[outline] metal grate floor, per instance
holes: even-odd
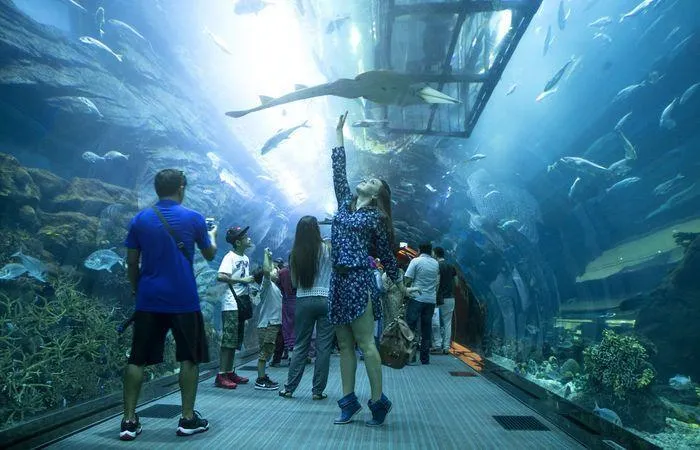
[[[180,413],[182,409],[181,405],[177,404],[156,404],[139,411],[138,410],[138,414],[140,418],[173,418],[177,417]]]
[[[474,372],[466,371],[450,371],[449,374],[454,377],[475,377],[478,375]]]
[[[521,430],[542,431],[550,431],[547,427],[534,416],[517,416],[492,416],[504,429],[511,431]]]

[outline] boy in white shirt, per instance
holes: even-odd
[[[248,378],[237,375],[233,368],[235,351],[242,343],[245,321],[239,316],[238,305],[232,291],[228,289],[222,300],[222,337],[220,355],[220,368],[215,380],[215,386],[227,389],[235,389],[238,384],[248,383]],[[244,252],[252,245],[251,240],[247,233],[248,228],[232,227],[227,230],[226,241],[232,245],[232,250],[225,255],[218,271],[218,281],[224,282],[235,291],[240,300],[250,296],[249,288],[254,279],[250,274],[249,259]]]
[[[276,338],[281,328],[282,302],[282,294],[275,282],[277,278],[277,270],[273,263],[270,249],[265,249],[262,271],[255,274],[255,281],[260,284],[259,301],[259,314],[258,331],[260,351],[258,362],[258,377],[255,384],[255,389],[266,390],[275,390],[279,389],[279,384],[271,380],[265,372],[266,361],[274,354]]]

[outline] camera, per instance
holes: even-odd
[[[205,219],[207,227],[208,230],[212,230],[214,228],[215,224],[215,218],[207,218]]]

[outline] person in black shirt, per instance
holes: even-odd
[[[438,260],[439,268],[439,283],[437,297],[437,307],[433,319],[433,353],[439,352],[446,354],[449,352],[452,334],[452,320],[455,304],[454,288],[457,274],[453,265],[445,261],[444,256],[444,249],[436,246],[433,250],[433,257]]]

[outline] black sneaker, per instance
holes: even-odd
[[[190,419],[180,418],[179,423],[176,434],[179,436],[188,436],[199,433],[207,431],[209,428],[209,424],[207,420],[202,418],[198,411],[194,411],[193,417]]]
[[[120,440],[129,441],[136,439],[137,435],[142,432],[142,428],[139,420],[138,415],[135,415],[135,421],[127,421],[122,419],[121,423]]]
[[[269,379],[270,378],[266,375],[263,377],[257,379],[255,385],[255,389],[264,390],[275,390],[279,389],[279,384]]]

